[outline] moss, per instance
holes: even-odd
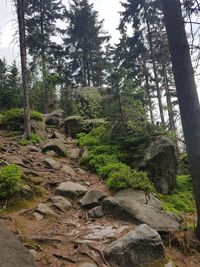
[[[192,188],[192,184],[190,176],[184,175],[180,175],[182,176],[177,176],[177,184],[176,188],[171,195],[167,195],[157,194],[158,197],[162,202],[165,210],[168,211],[174,212],[180,214],[183,212],[187,213],[194,212],[195,210],[195,205],[193,193]]]

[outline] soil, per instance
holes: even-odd
[[[42,195],[37,195],[30,199],[25,200],[17,199],[2,202],[0,206],[0,219],[8,228],[12,230],[28,249],[33,252],[36,262],[36,266],[41,267],[75,267],[82,263],[95,263],[98,267],[109,266],[103,255],[103,251],[109,243],[126,233],[135,226],[132,224],[128,223],[108,217],[92,220],[87,218],[86,213],[87,210],[82,209],[76,200],[71,202],[73,206],[69,211],[63,212],[55,207],[51,207],[58,216],[46,216],[41,220],[37,220],[32,213],[39,203],[50,203],[50,199],[54,194],[56,186],[61,182],[70,181],[78,183],[90,188],[100,189],[112,195],[97,175],[85,169],[84,173],[78,169],[84,166],[80,166],[79,159],[72,160],[65,157],[56,158],[62,165],[67,164],[75,170],[77,176],[73,177],[46,167],[43,161],[47,156],[40,152],[28,152],[28,146],[20,146],[17,142],[17,137],[10,136],[9,132],[0,130],[0,159],[12,163],[20,165],[25,175],[29,177],[30,183],[43,191]],[[192,236],[185,238],[186,232],[172,234],[172,242],[166,242],[166,253],[167,257],[171,262],[165,263],[153,264],[152,267],[161,266],[181,266],[195,267],[200,266],[200,254],[198,251],[199,245],[196,240],[192,244],[187,240],[195,240]],[[65,142],[69,148],[77,148],[75,140],[66,137]]]

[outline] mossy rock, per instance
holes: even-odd
[[[48,151],[53,151],[55,152],[57,156],[67,156],[67,149],[65,145],[58,139],[54,139],[54,140],[47,142],[49,143],[44,144],[42,148],[42,152],[44,153]]]

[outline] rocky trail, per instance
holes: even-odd
[[[141,191],[122,190],[115,195],[105,187],[98,176],[79,165],[80,157],[83,152],[77,145],[74,139],[65,136],[55,130],[51,129],[50,139],[45,141],[41,146],[21,146],[17,143],[16,138],[11,136],[5,131],[0,130],[1,162],[18,164],[30,183],[38,187],[42,194],[35,196],[29,200],[1,203],[0,219],[22,242],[30,251],[35,258],[36,266],[41,267],[50,266],[54,267],[75,266],[81,267],[126,266],[133,266],[134,259],[131,259],[131,250],[135,243],[138,256],[143,258],[152,256],[155,261],[151,266],[174,266],[171,261],[165,259],[169,258],[177,262],[177,266],[199,266],[199,255],[185,257],[175,248],[168,248],[164,251],[160,237],[155,230],[163,236],[167,236],[170,231],[177,231],[182,218],[164,212],[159,201],[153,195],[148,197]],[[31,189],[27,187],[26,194],[31,196]],[[167,255],[164,260],[158,261],[159,257],[164,258],[163,254]],[[141,252],[141,243],[144,247]],[[124,262],[120,266],[119,261]]]

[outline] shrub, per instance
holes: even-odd
[[[133,170],[129,167],[128,166],[125,168],[121,168],[120,170],[110,173],[109,177],[108,175],[108,181],[107,179],[106,184],[110,189],[119,190],[129,188],[131,188],[143,190],[147,192],[153,192],[155,191],[154,187],[148,178],[146,173],[141,171]]]
[[[120,171],[120,170],[125,173],[128,172],[129,166],[126,165],[126,164],[119,162],[115,163],[110,163],[107,165],[99,168],[98,174],[102,177],[104,178],[108,178],[109,177],[111,173]]]
[[[182,176],[177,176],[177,186],[173,193],[171,195],[167,195],[157,194],[158,197],[162,202],[165,210],[177,213],[186,212],[194,212],[195,210],[195,206],[193,193],[192,188],[192,184],[190,176],[184,175],[180,175]]]
[[[38,135],[34,133],[32,133],[31,136],[31,142],[34,144],[40,143],[41,141],[41,137]]]
[[[98,174],[100,168],[104,166],[109,164],[110,163],[114,163],[118,162],[117,156],[114,154],[109,155],[107,154],[100,154],[96,156],[95,156],[89,160],[88,165],[91,169],[95,170]]]
[[[14,164],[10,164],[10,165],[0,168],[0,197],[3,198],[10,197],[17,193],[20,189],[21,183],[21,172],[20,168],[16,165]]]

